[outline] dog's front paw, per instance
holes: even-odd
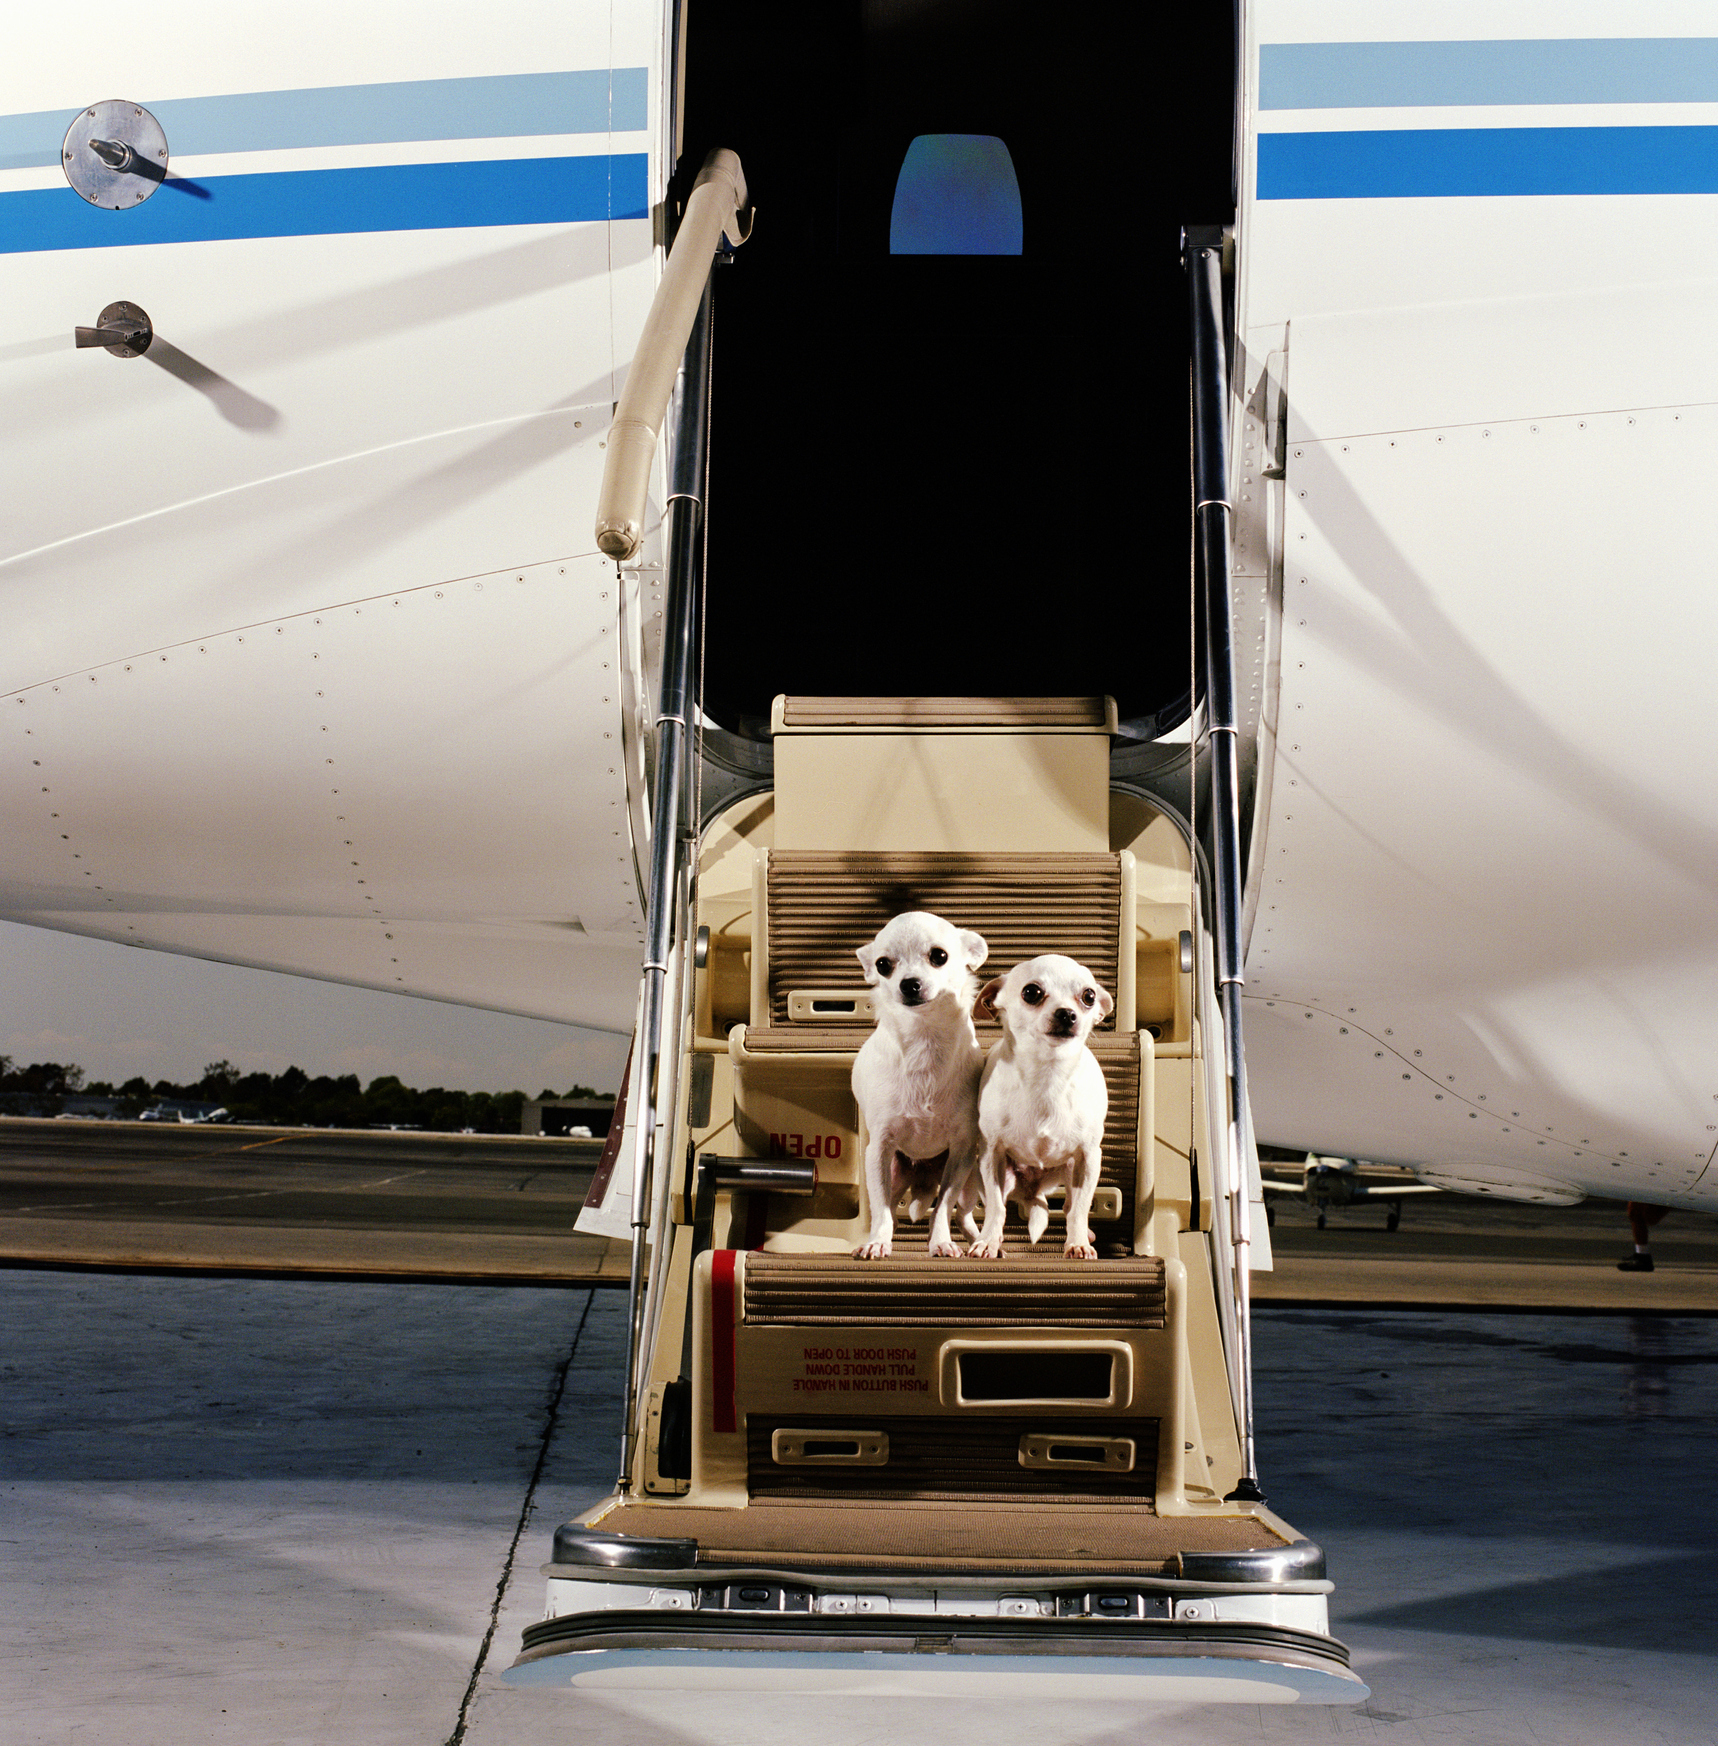
[[[890,1241],[873,1239],[858,1247],[853,1252],[854,1258],[870,1260],[888,1258],[891,1252],[892,1245]]]
[[[1069,1244],[1065,1250],[1065,1256],[1070,1259],[1097,1260],[1097,1252],[1094,1246],[1088,1242],[1083,1244]]]
[[[951,1241],[930,1244],[929,1251],[930,1256],[937,1258],[961,1258],[965,1252],[955,1243]]]
[[[998,1259],[1005,1258],[1006,1252],[999,1242],[994,1247],[981,1240],[972,1246],[968,1253],[969,1258],[994,1258]]]

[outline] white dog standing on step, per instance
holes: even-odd
[[[934,1203],[929,1252],[932,1256],[960,1256],[950,1230],[951,1202],[960,1202],[963,1228],[970,1239],[977,1237],[972,1177],[978,1150],[977,1093],[982,1061],[971,1014],[977,970],[989,952],[984,938],[925,911],[896,915],[857,955],[873,990],[878,1025],[857,1054],[851,1085],[868,1134],[864,1165],[871,1223],[868,1239],[853,1252],[860,1259],[881,1259],[891,1253],[895,1203],[910,1188],[909,1216],[917,1218]]]
[[[1089,1229],[1089,1212],[1099,1175],[1108,1094],[1102,1071],[1086,1043],[1093,1026],[1113,1010],[1114,1001],[1084,966],[1063,955],[1033,957],[985,986],[978,998],[979,1009],[1001,1018],[1005,1034],[990,1050],[981,1081],[979,1112],[982,1148],[979,1169],[985,1204],[983,1234],[969,1252],[973,1257],[1001,1257],[1007,1199],[1017,1199],[1025,1213],[1029,1239],[1035,1245],[1048,1223],[1047,1191],[1059,1185],[1066,1187],[1066,1256],[1096,1260]]]

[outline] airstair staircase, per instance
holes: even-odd
[[[629,1471],[612,1499],[557,1534],[546,1619],[528,1631],[521,1672],[614,1677],[672,1682],[690,1677],[671,1649],[724,1657],[765,1679],[769,1656],[806,1649],[843,1658],[843,1675],[865,1686],[954,1668],[1039,1683],[1096,1661],[1104,1674],[1224,1680],[1256,1702],[1272,1679],[1304,1698],[1357,1687],[1327,1624],[1322,1554],[1260,1502],[1227,1498],[1242,1476],[1241,1440],[1225,1347],[1203,1096],[1196,989],[1186,944],[1196,928],[1188,845],[1161,817],[1112,816],[1107,765],[1114,706],[1104,699],[788,699],[776,701],[774,792],[740,801],[703,835],[677,1097],[662,1186]],[[985,935],[988,977],[1041,950],[1078,956],[1118,998],[1093,1044],[1111,1093],[1091,1262],[1064,1258],[1057,1218],[1037,1247],[1011,1226],[1005,1260],[930,1259],[923,1224],[899,1223],[887,1261],[853,1259],[869,1223],[850,1068],[871,1021],[855,949],[895,913],[923,907]]]
[[[1112,699],[778,697],[770,781],[743,784],[704,814],[695,661],[702,568],[712,256],[749,232],[744,177],[732,153],[714,152],[693,187],[620,408],[598,516],[599,545],[622,564],[638,553],[650,460],[676,367],[681,391],[665,512],[669,566],[651,813],[648,934],[632,1078],[630,1330],[620,1470],[612,1497],[555,1533],[544,1618],[526,1629],[516,1683],[887,1692],[1138,1696],[1158,1701],[1354,1702],[1368,1695],[1329,1630],[1323,1554],[1264,1504],[1253,1463],[1244,1158],[1250,1147],[1241,1034],[1235,711],[1229,640],[1220,238],[1188,239],[1195,396],[1195,532],[1203,590],[1212,882],[1203,887],[1191,830],[1164,809],[1111,791]],[[891,916],[926,908],[988,941],[987,976],[1047,950],[1080,958],[1116,999],[1092,1043],[1111,1094],[1089,1261],[1065,1257],[1056,1219],[1038,1246],[1011,1228],[1004,1259],[930,1258],[924,1226],[898,1222],[887,1260],[854,1258],[869,1223],[851,1066],[873,1018],[855,953]]]

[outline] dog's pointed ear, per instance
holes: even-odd
[[[865,982],[871,986],[876,986],[878,979],[875,964],[877,956],[877,944],[874,940],[857,949],[855,954],[861,964]]]
[[[972,1010],[973,1019],[981,1021],[1000,1022],[1000,1013],[994,1003],[1004,984],[1004,978],[997,977],[988,982],[979,992]]]
[[[1106,1018],[1113,1012],[1115,1003],[1111,994],[1100,985],[1097,985],[1100,1018]]]
[[[959,930],[959,937],[965,956],[967,970],[976,971],[988,958],[988,945],[982,936],[970,930]]]

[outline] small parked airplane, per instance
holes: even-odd
[[[1384,1228],[1392,1232],[1399,1228],[1403,1198],[1441,1194],[1447,1191],[1433,1185],[1420,1183],[1401,1170],[1365,1175],[1362,1161],[1308,1153],[1297,1177],[1292,1174],[1292,1165],[1285,1159],[1260,1159],[1265,1196],[1295,1197],[1317,1211],[1317,1228],[1325,1229],[1330,1208],[1378,1204],[1388,1209]],[[1266,1215],[1271,1226],[1276,1223],[1274,1203],[1266,1199]]]

